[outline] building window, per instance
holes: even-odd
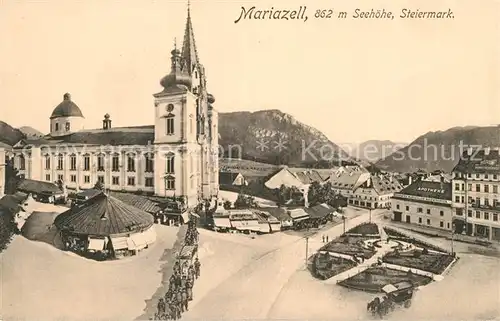
[[[495,180],[498,178],[497,174],[494,174],[493,177],[494,181]]]
[[[77,175],[70,175],[70,181],[72,182],[76,182],[77,177],[75,176]]]
[[[484,218],[485,220],[489,220],[489,213],[487,212],[484,213]]]
[[[398,203],[396,206],[397,209],[400,209],[400,205]]]
[[[70,131],[70,123],[68,122],[66,122],[65,127],[66,131]]]
[[[26,163],[24,155],[21,154],[19,157],[19,164],[20,170],[25,170],[26,166]]]
[[[480,192],[480,184],[476,184],[476,192]]]
[[[427,219],[427,225],[430,225],[431,223],[430,219]]]
[[[422,224],[422,219],[420,216],[418,219],[418,223],[421,224]]]
[[[476,178],[479,179],[480,178],[480,174],[476,174]]]
[[[105,160],[103,155],[98,155],[97,160],[97,171],[102,171],[106,170],[104,168],[104,162]]]
[[[406,211],[409,211],[409,206],[406,206]]]
[[[493,213],[493,221],[498,221],[498,214],[497,213]]]
[[[447,229],[450,229],[450,223],[447,223]]]
[[[168,116],[166,119],[166,134],[169,135],[173,135],[174,133],[174,116]]]
[[[58,161],[57,170],[63,170],[64,160],[63,155],[59,154],[58,157]]]
[[[62,175],[58,175],[58,181],[63,182],[64,182],[64,176]]]
[[[473,212],[471,211],[473,210],[468,210],[468,217],[472,217]]]
[[[461,203],[465,203],[465,197],[463,196],[461,196]]]
[[[90,183],[90,176],[89,175],[85,175],[84,178],[84,183],[88,183],[86,184]]]
[[[135,186],[135,177],[128,177],[127,180],[127,185],[130,186]]]
[[[76,169],[76,155],[71,155],[70,158],[70,169],[71,171],[75,171]]]
[[[55,123],[55,131],[59,131],[59,123]]]
[[[46,170],[50,170],[51,166],[51,160],[50,155],[46,155],[45,158],[45,168]]]
[[[129,154],[127,157],[127,172],[135,172],[135,155],[133,154]]]
[[[149,153],[145,154],[145,172],[148,173],[153,173],[154,171],[154,156],[152,153]]]
[[[154,182],[153,178],[145,178],[145,186],[148,187],[154,187]]]
[[[46,174],[46,181],[51,181],[51,175],[50,174]]]
[[[426,212],[428,212],[426,213],[430,215],[431,214],[431,210],[429,209],[428,208]]]
[[[465,184],[462,183],[461,186],[461,190],[464,191],[465,189]]]
[[[474,205],[478,207],[481,205],[481,201],[479,197],[476,197],[475,204]]]
[[[488,174],[485,174],[484,178],[487,179],[488,179]]]
[[[105,180],[104,176],[101,176],[101,175],[97,177],[97,181],[102,184],[104,184]]]
[[[493,185],[493,192],[494,194],[498,194],[498,186],[497,185]]]
[[[487,198],[484,199],[484,204],[485,206],[489,206],[489,199]]]
[[[119,156],[120,155],[117,154],[113,155],[112,162],[112,171],[115,172],[119,172]]]
[[[112,179],[112,184],[115,185],[119,185],[119,177],[117,176],[113,176]]]
[[[476,218],[479,219],[481,218],[480,211],[476,211]]]
[[[417,212],[419,213],[423,213],[423,209],[421,208],[417,208]]]
[[[468,184],[468,191],[472,191],[472,184]]]
[[[468,173],[467,177],[470,178],[472,177],[472,174],[470,173]]]
[[[444,222],[442,221],[440,221],[440,227],[443,228],[444,226]]]
[[[459,183],[455,183],[455,190],[458,191],[460,190],[460,184]]]
[[[84,155],[84,171],[89,171],[90,169],[90,156],[88,155]]]
[[[166,160],[166,173],[171,174],[173,174],[175,171],[175,156],[172,154],[168,154]]]
[[[444,211],[441,210],[440,212],[440,216],[444,216]]]
[[[485,184],[487,185],[484,185],[484,191],[485,193],[489,193],[489,185]]]
[[[166,189],[169,190],[174,190],[175,188],[175,178],[171,177],[167,177],[166,180]]]

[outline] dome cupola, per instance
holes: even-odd
[[[163,88],[166,89],[177,86],[183,86],[187,88],[187,89],[191,89],[192,83],[192,79],[188,72],[186,67],[181,57],[181,53],[176,47],[171,52],[171,73],[161,79],[160,83]]]
[[[63,97],[63,101],[57,106],[56,106],[51,115],[50,119],[52,119],[62,117],[84,117],[79,107],[71,100],[71,96],[69,93],[65,93]]]

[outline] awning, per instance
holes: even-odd
[[[274,231],[279,231],[281,230],[281,226],[282,226],[280,222],[274,223],[276,222],[271,222],[270,225],[271,231],[276,232]]]
[[[229,219],[230,218],[214,218],[214,224],[216,227],[229,228],[231,227],[231,223]]]
[[[398,290],[394,285],[390,284],[387,285],[382,288],[382,290],[385,294],[386,292],[386,294],[391,293]]]
[[[144,236],[144,233],[135,233],[137,234],[132,234],[127,240],[128,249],[131,250],[138,250],[143,248],[147,246],[147,242]]]
[[[112,236],[111,240],[112,244],[114,250],[119,250],[126,249],[128,248],[127,239],[129,238],[125,237],[117,237],[113,238]]]
[[[102,251],[104,248],[104,239],[89,238],[89,241],[88,250]]]
[[[154,226],[153,226],[147,230],[146,231],[142,233],[145,240],[148,245],[154,243],[156,240],[156,232],[154,228]]]

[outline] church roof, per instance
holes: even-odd
[[[197,51],[195,41],[193,28],[191,18],[189,5],[188,3],[188,8],[186,24],[181,57],[188,67],[189,74],[191,74],[193,66],[199,64],[198,54]]]
[[[71,99],[71,95],[69,93],[65,93],[67,94],[64,94],[63,101],[54,109],[50,118],[51,119],[61,117],[84,117],[80,109]]]
[[[76,206],[56,217],[54,224],[61,230],[65,230],[75,234],[98,236],[104,236],[126,234],[143,231],[153,225],[154,221],[152,215],[133,206],[125,203],[111,196],[102,193],[77,206]]]

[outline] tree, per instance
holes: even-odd
[[[245,209],[252,208],[256,207],[256,203],[254,197],[245,195],[241,193],[240,193],[234,203],[234,207],[238,209]]]
[[[283,205],[285,204],[287,200],[287,195],[288,197],[289,193],[286,186],[283,183],[277,191],[278,205],[279,206]]]
[[[227,209],[231,209],[232,205],[232,203],[228,200],[226,201],[225,201],[223,205],[224,209],[229,210]]]
[[[101,190],[104,190],[104,187],[101,181],[97,181],[93,188],[94,189],[103,191]]]
[[[5,172],[5,194],[15,194],[19,185],[21,178],[19,174],[19,171],[14,167],[13,163],[13,159],[6,159]]]
[[[309,206],[314,206],[321,203],[322,197],[322,186],[317,182],[313,182],[310,186],[308,192],[308,198]]]

